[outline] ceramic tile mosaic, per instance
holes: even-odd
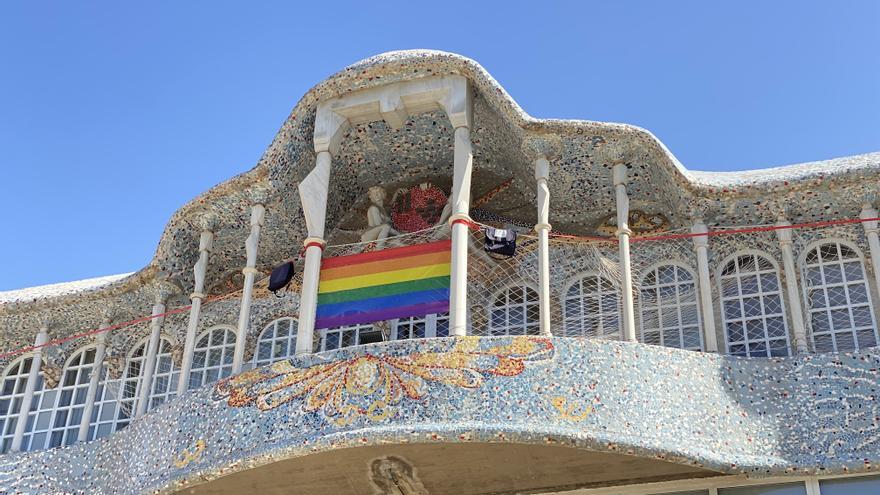
[[[775,473],[790,470],[870,470],[878,457],[874,389],[877,379],[876,353],[747,361],[635,345],[555,340],[551,354],[522,361],[525,369],[511,376],[479,372],[479,388],[426,380],[395,403],[372,408],[363,402],[349,424],[338,425],[320,409],[306,412],[300,399],[268,410],[224,406],[208,388],[148,415],[128,429],[98,443],[4,458],[4,482],[90,492],[99,482],[123,492],[160,490],[274,458],[348,445],[384,441],[548,441],[662,457],[730,472]],[[207,211],[217,216],[214,246],[208,263],[207,284],[211,296],[241,288],[250,208],[257,201],[267,206],[256,268],[265,275],[279,261],[297,257],[305,234],[296,186],[315,164],[312,138],[316,106],[321,101],[357,90],[428,76],[459,74],[469,79],[474,93],[474,197],[508,182],[505,192],[483,206],[484,214],[501,214],[519,224],[534,223],[535,196],[532,160],[541,152],[550,158],[551,224],[561,232],[591,233],[615,212],[611,164],[627,163],[631,204],[648,214],[663,213],[673,230],[688,229],[696,216],[713,226],[774,223],[781,212],[793,223],[855,217],[879,192],[880,153],[750,172],[716,173],[688,171],[649,131],[625,124],[530,118],[482,67],[467,58],[444,52],[418,50],[387,53],[351,65],[312,88],[298,102],[255,167],[191,200],[171,217],[147,266],[135,273],[0,294],[0,350],[29,347],[43,321],[49,321],[49,338],[57,338],[148,315],[158,292],[169,292],[168,309],[189,304],[200,233],[199,220]],[[367,205],[363,193],[379,176],[388,190],[429,180],[448,188],[451,173],[452,131],[444,114],[413,115],[400,130],[378,122],[352,127],[333,161],[327,231],[329,242],[346,242],[355,234]],[[274,318],[297,315],[298,296],[279,298],[263,293],[256,296],[249,326],[246,360],[250,358],[257,333]],[[351,359],[363,351],[404,358],[419,350],[449,352],[453,341],[392,343],[297,361],[297,366]],[[112,368],[149,332],[147,323],[110,334],[107,365]],[[235,298],[204,305],[199,329],[237,325],[239,301]],[[45,352],[46,369],[58,369],[76,348],[93,342],[92,337],[70,341]],[[167,317],[162,332],[175,346],[175,359],[179,361],[188,314]],[[743,238],[710,251],[713,263],[729,252],[754,246],[754,239]],[[366,436],[360,428],[372,417],[383,427]],[[769,234],[765,249],[776,257],[778,246]],[[865,239],[849,230],[846,236],[865,248]],[[401,421],[400,410],[412,415],[413,421]],[[479,347],[499,344],[481,339]],[[219,429],[209,418],[230,426]],[[226,430],[242,435],[221,437]],[[157,435],[172,428],[176,435]]]
[[[164,492],[276,460],[357,445],[426,442],[508,442],[564,445],[583,449],[646,456],[725,472],[765,476],[792,473],[831,473],[871,471],[880,457],[880,409],[876,400],[880,355],[877,351],[831,356],[821,355],[763,360],[735,358],[635,344],[540,337],[470,337],[375,344],[280,362],[205,387],[180,400],[165,405],[108,438],[66,448],[0,457],[0,485],[7,491],[37,492],[120,493]]]

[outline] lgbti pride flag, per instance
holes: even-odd
[[[449,311],[451,241],[445,240],[430,243],[325,259],[321,267],[315,328],[327,328]]]

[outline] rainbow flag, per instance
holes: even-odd
[[[448,311],[450,279],[451,241],[445,240],[430,243],[326,259],[322,261],[315,328],[326,328],[422,315]]]

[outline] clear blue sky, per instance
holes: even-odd
[[[880,1],[592,2],[354,2],[327,0],[319,2],[3,2],[0,6],[0,205],[5,223],[0,244],[0,291],[137,270],[149,263],[167,219],[186,201],[225,179],[252,168],[295,103],[307,89],[344,66],[371,55],[395,49],[432,48],[460,53],[478,61],[534,116],[625,122],[645,127],[658,136],[689,169],[740,170],[816,160],[880,150]]]

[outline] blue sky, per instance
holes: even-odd
[[[238,2],[7,2],[0,5],[0,208],[6,220],[0,250],[0,291],[137,270],[149,263],[168,217],[188,200],[227,178],[252,168],[299,97],[326,76],[364,57],[394,49],[431,48],[461,53],[480,62],[532,116],[624,122],[643,126],[659,137],[688,169],[740,170],[816,160],[880,150],[880,1],[634,2]]]

